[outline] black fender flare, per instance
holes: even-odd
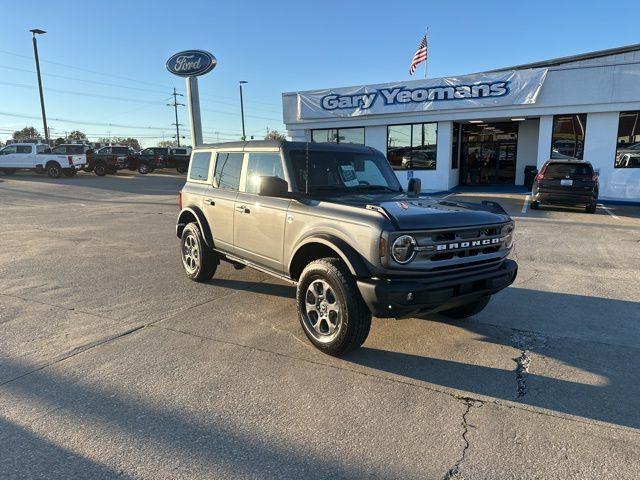
[[[293,261],[299,251],[306,245],[313,243],[317,243],[326,246],[335,251],[348,268],[351,273],[357,278],[366,278],[370,276],[371,272],[361,254],[357,252],[354,248],[345,241],[336,236],[328,234],[319,234],[306,237],[296,245],[288,264],[288,271],[290,274]]]
[[[194,217],[203,236],[205,243],[208,247],[213,249],[214,247],[213,237],[209,225],[203,212],[197,207],[186,207],[181,210],[179,214],[176,226],[176,234],[178,238],[180,238],[183,230],[187,223],[191,223],[187,219]]]

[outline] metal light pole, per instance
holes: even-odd
[[[42,83],[41,76],[38,52],[36,35],[45,34],[46,31],[39,29],[31,29],[30,31],[33,35],[32,39],[34,52],[39,91],[42,115],[43,125],[46,143],[49,144],[49,131],[47,125],[45,108]]]
[[[242,126],[242,140],[244,141],[246,140],[245,125],[244,119],[243,98],[243,84],[247,84],[249,82],[245,81],[239,81],[240,97],[241,114]]]

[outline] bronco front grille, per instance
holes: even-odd
[[[416,251],[417,255],[416,260],[427,260],[433,262],[437,262],[461,258],[469,259],[478,255],[496,253],[502,249],[510,247],[513,229],[513,223],[506,224],[457,229],[452,229],[429,232],[417,232],[415,236],[417,243]]]

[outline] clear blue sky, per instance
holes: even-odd
[[[163,63],[174,52],[195,47],[212,52],[218,59],[218,67],[200,80],[205,137],[207,141],[238,139],[241,130],[237,80],[247,80],[245,112],[248,132],[261,139],[267,128],[282,130],[281,93],[296,90],[382,82],[408,79],[408,65],[426,25],[430,30],[429,77],[467,73],[640,42],[636,1],[558,1],[516,2],[494,1],[367,1],[268,1],[194,1],[190,2],[66,0],[4,5],[0,33],[0,139],[6,139],[11,131],[31,124],[42,130],[29,28],[42,28],[49,33],[38,38],[47,112],[55,136],[77,128],[93,137],[111,135],[139,136],[144,145],[154,145],[164,134],[167,139],[172,135],[173,110],[165,105],[173,87],[184,93],[184,80],[167,73]],[[186,109],[182,109],[179,120],[187,126]]]

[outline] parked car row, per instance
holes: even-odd
[[[29,169],[34,170],[38,173],[46,173],[53,178],[57,178],[62,175],[73,176],[80,170],[94,173],[99,176],[113,174],[122,169],[137,171],[142,174],[147,174],[159,169],[175,169],[179,173],[184,173],[188,170],[191,147],[156,147],[146,148],[139,152],[135,152],[131,147],[117,145],[105,146],[95,151],[85,144],[64,144],[51,149],[47,144],[23,143],[14,143],[0,149],[0,171],[11,175],[17,170]]]

